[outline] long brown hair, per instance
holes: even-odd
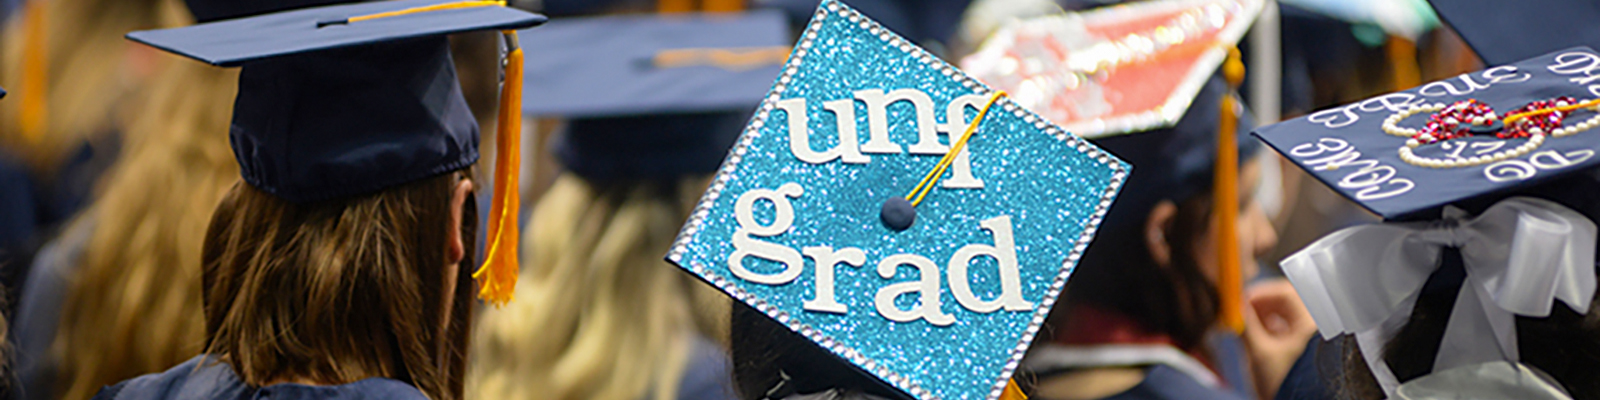
[[[446,260],[448,229],[459,229],[465,249],[472,249],[477,215],[470,197],[466,202],[460,226],[450,226],[450,200],[456,184],[471,174],[459,171],[361,196],[306,204],[289,203],[246,184],[238,184],[222,201],[209,229],[202,256],[206,325],[209,336],[207,352],[230,364],[246,384],[260,386],[292,378],[326,384],[343,384],[371,377],[385,377],[409,383],[434,400],[460,399],[472,305],[471,256],[462,260],[453,272],[440,267]],[[450,273],[456,273],[456,287],[445,286]],[[446,309],[447,293],[453,290],[453,307]]]
[[[199,353],[204,340],[200,292],[200,254],[202,238],[215,205],[238,178],[238,169],[228,145],[226,134],[238,72],[196,63],[171,63],[141,97],[140,117],[128,126],[126,152],[103,178],[100,198],[78,218],[71,229],[93,229],[65,296],[59,328],[51,346],[52,356],[60,361],[60,398],[87,399],[103,386],[144,374],[162,371]]]

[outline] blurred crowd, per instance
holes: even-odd
[[[117,382],[170,369],[210,349],[202,283],[202,250],[218,204],[241,184],[240,168],[228,141],[239,70],[205,65],[124,39],[132,31],[194,25],[186,3],[178,0],[0,0],[0,85],[11,93],[0,101],[0,285],[0,338],[0,399],[84,399]],[[678,123],[721,126],[713,113],[685,123],[682,117],[530,117],[524,122],[519,214],[524,230],[518,299],[503,307],[477,306],[462,393],[472,399],[661,399],[762,398],[782,371],[764,369],[760,352],[784,346],[751,338],[789,334],[661,259],[709,180],[709,172],[686,172],[668,179],[604,179],[578,172],[557,154],[571,135],[656,129]],[[1120,287],[1185,287],[1207,294],[1217,290],[1203,273],[1163,277],[1175,282],[1131,282],[1126,269],[1095,269],[1093,247],[1078,278],[1107,282],[1098,290],[1073,281],[1040,340],[1066,344],[1096,339],[1083,333],[1127,323],[1165,332],[1179,349],[1217,367],[1239,357],[1253,369],[1220,373],[1245,398],[1334,398],[1326,376],[1283,380],[1295,363],[1340,363],[1343,352],[1316,349],[1338,344],[1320,340],[1276,267],[1281,259],[1332,230],[1380,220],[1342,198],[1272,151],[1251,151],[1241,181],[1249,187],[1241,232],[1250,254],[1244,304],[1262,317],[1240,337],[1219,342],[1210,332],[1215,329],[1215,306],[1203,307],[1206,297],[1173,298],[1158,290],[1119,291]],[[1249,76],[1239,91],[1257,126],[1484,68],[1472,51],[1424,5],[1404,18],[1350,17],[1382,13],[1329,11],[1329,2],[1274,0],[1241,45]],[[846,0],[850,5],[955,64],[1009,19],[1114,6],[1110,0]],[[585,16],[778,9],[794,27],[803,27],[817,5],[815,0],[636,1],[528,0],[510,4],[560,20]],[[485,136],[482,166],[503,155],[493,148],[501,75],[499,34],[469,33],[450,37],[460,87]],[[1206,206],[1174,198],[1134,212],[1167,217],[1167,261],[1204,272]],[[1101,398],[1118,393],[1118,370],[1019,379],[1038,398]],[[1153,143],[1103,143],[1118,154],[1152,151]],[[489,167],[471,170],[480,190],[496,179]],[[1145,250],[1146,242],[1123,248],[1101,250],[1124,256]],[[831,375],[820,367],[817,378],[834,383],[864,378]],[[1139,237],[1146,225],[1131,219],[1129,235]],[[1330,6],[1386,8],[1367,1]],[[1134,183],[1128,191],[1171,189]],[[478,196],[479,210],[488,210],[490,196]]]

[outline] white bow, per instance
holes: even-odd
[[[1352,227],[1330,234],[1281,262],[1281,266],[1307,306],[1325,339],[1346,333],[1355,334],[1364,358],[1388,396],[1393,397],[1399,382],[1381,359],[1382,346],[1405,324],[1426,280],[1439,266],[1442,248],[1459,248],[1467,274],[1449,318],[1434,365],[1434,371],[1492,361],[1519,361],[1514,316],[1544,317],[1550,314],[1553,300],[1558,299],[1579,313],[1586,313],[1596,287],[1595,263],[1596,225],[1580,213],[1551,201],[1518,196],[1497,203],[1476,218],[1467,219],[1461,210],[1447,206],[1442,220],[1422,223],[1391,223]]]

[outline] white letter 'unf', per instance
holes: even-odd
[[[840,143],[820,152],[811,146],[807,104],[804,98],[785,99],[777,102],[777,108],[786,114],[790,150],[795,157],[806,163],[821,164],[839,160],[847,164],[865,164],[870,162],[870,154],[898,154],[906,150],[889,139],[888,106],[898,102],[909,102],[915,113],[913,125],[917,131],[917,141],[908,148],[911,154],[942,155],[949,151],[949,147],[939,141],[938,135],[942,133],[953,138],[963,133],[970,122],[965,115],[966,109],[979,107],[988,100],[985,96],[974,94],[957,97],[946,106],[946,123],[940,124],[935,121],[934,103],[926,93],[915,89],[897,89],[886,93],[879,89],[867,89],[854,92],[854,98],[828,101],[823,104],[823,109],[834,114]],[[952,162],[952,175],[941,184],[947,188],[983,188],[983,182],[972,175],[969,152],[965,148]],[[855,104],[859,101],[864,104],[867,113],[868,141],[862,145],[858,134]]]

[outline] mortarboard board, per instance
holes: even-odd
[[[962,60],[962,66],[982,81],[1007,90],[1022,104],[1085,138],[1125,134],[1172,126],[1182,117],[1208,77],[1214,75],[1232,45],[1238,42],[1262,7],[1261,0],[1155,0],[1015,21],[1002,27],[973,54]]]
[[[784,69],[687,222],[667,259],[891,386],[919,399],[994,399],[1000,395],[1125,178],[1128,166],[1106,152],[1054,125],[836,0],[821,3]],[[915,220],[899,219],[904,210]]]
[[[445,35],[469,31],[523,29],[546,21],[543,16],[505,7],[498,1],[405,0],[345,4],[263,13],[296,6],[328,4],[326,0],[258,1],[189,0],[199,20],[243,17],[172,29],[132,32],[130,39],[214,65],[242,67],[229,137],[245,182],[286,201],[304,203],[355,196],[465,168],[478,160],[478,127],[461,94]],[[498,137],[502,155],[495,166],[496,196],[491,207],[487,261],[474,277],[484,279],[481,296],[498,303],[508,300],[515,281],[516,214],[504,210],[516,206],[518,112],[501,112]],[[515,110],[520,99],[521,56],[513,41],[500,108]]]
[[[1135,192],[1126,213],[1143,212],[1161,196],[1182,196],[1203,182],[1214,185],[1213,214],[1219,222],[1217,244],[1221,322],[1237,331],[1243,330],[1242,280],[1233,225],[1237,211],[1237,177],[1239,109],[1231,92],[1244,77],[1235,46],[1263,7],[1262,0],[1155,0],[1015,21],[1007,24],[962,63],[982,81],[1017,94],[1018,102],[1076,133],[1112,147],[1140,167],[1132,181],[1168,183]],[[1191,179],[1193,174],[1210,171],[1214,180]],[[1197,98],[1204,98],[1205,107],[1191,109]],[[1130,138],[1100,139],[1130,133]],[[1210,161],[1214,168],[1207,168],[1196,160]],[[1254,144],[1246,142],[1243,148],[1247,154]],[[1194,123],[1200,121],[1215,121],[1216,125]],[[1220,119],[1197,114],[1223,115]]]
[[[856,0],[850,2],[855,9],[867,16],[872,18],[887,29],[917,43],[928,45],[950,41],[956,32],[965,13],[973,1],[969,0]],[[819,4],[821,0],[753,0],[759,5],[782,10],[798,23],[802,23],[810,16],[810,12]]]
[[[1254,134],[1322,182],[1368,210],[1388,220],[1435,217],[1443,205],[1506,195],[1569,173],[1587,170],[1598,162],[1591,148],[1596,135],[1588,129],[1600,124],[1593,109],[1596,86],[1586,85],[1592,74],[1600,74],[1600,55],[1585,46],[1563,50],[1379,96],[1257,129]]]
[[[1480,0],[1428,0],[1444,21],[1452,27],[1483,60],[1486,65],[1506,65],[1547,53],[1578,45],[1600,48],[1600,32],[1594,29],[1594,21],[1600,18],[1600,3],[1589,1],[1565,0],[1530,0],[1508,1]]]
[[[769,10],[740,13],[611,16],[559,19],[521,36],[521,44],[539,55],[526,57],[525,93],[538,94],[527,98],[522,107],[527,115],[550,115],[577,118],[737,110],[754,110],[788,54],[790,37],[786,19],[777,12]]]
[[[525,92],[530,94],[523,107],[526,114],[570,117],[566,130],[555,142],[555,154],[567,170],[594,181],[667,179],[714,172],[769,87],[789,53],[790,34],[785,17],[769,10],[740,13],[636,15],[558,19],[522,37],[522,46],[537,51],[540,56],[527,58]]]

